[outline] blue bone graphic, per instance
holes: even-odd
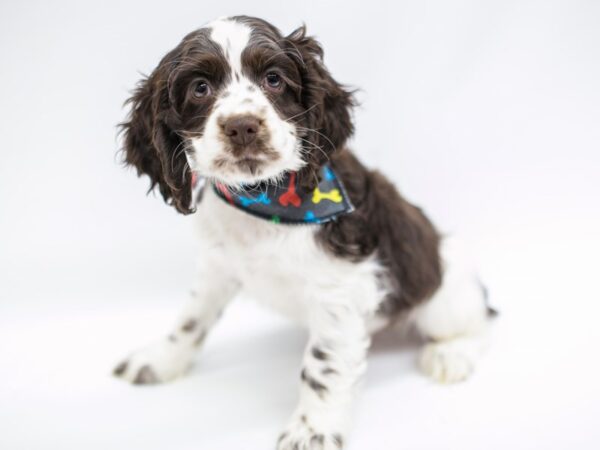
[[[255,198],[243,196],[239,196],[240,201],[242,205],[242,206],[247,207],[252,204],[259,203],[261,203],[265,205],[269,205],[272,201],[267,197],[266,193],[262,193]]]

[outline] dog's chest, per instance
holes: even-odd
[[[262,219],[254,217],[228,205],[208,188],[198,211],[201,238],[205,244],[218,247],[221,251],[222,261],[233,276],[241,282],[243,293],[301,321],[314,302],[331,300],[332,294],[351,296],[353,292],[376,289],[376,265],[371,261],[356,264],[334,256],[323,250],[314,238],[319,225],[288,225],[274,224]]]

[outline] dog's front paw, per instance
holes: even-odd
[[[342,434],[338,431],[312,420],[306,414],[300,414],[290,422],[285,432],[283,432],[279,438],[277,446],[277,450],[339,450],[343,448],[344,442]]]
[[[153,384],[165,382],[175,379],[186,373],[190,366],[193,358],[193,349],[184,346],[167,338],[148,346],[135,352],[115,367],[113,371],[114,375],[134,384]]]

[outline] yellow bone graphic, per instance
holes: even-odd
[[[315,205],[321,202],[321,200],[326,199],[336,203],[341,203],[343,199],[338,189],[333,189],[328,192],[321,192],[318,187],[313,191],[312,201]]]

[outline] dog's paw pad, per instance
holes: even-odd
[[[443,383],[453,383],[463,381],[471,375],[474,369],[474,362],[468,352],[463,352],[460,347],[451,342],[440,342],[427,344],[420,355],[419,364],[422,371],[436,381]]]

